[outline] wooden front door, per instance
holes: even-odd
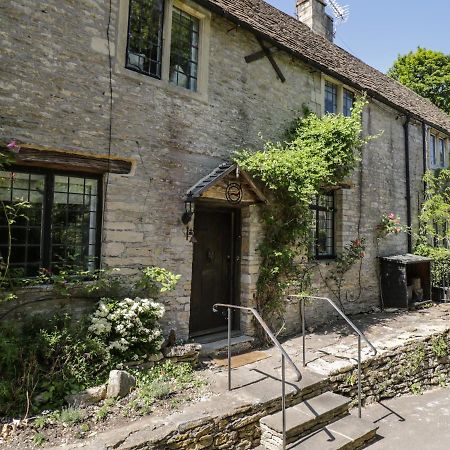
[[[190,320],[190,332],[191,336],[199,335],[222,331],[227,328],[226,309],[215,313],[212,308],[215,303],[225,303],[238,304],[238,289],[240,250],[240,211],[231,209],[201,209],[197,208],[195,213],[193,263]],[[237,320],[237,315],[233,314],[235,325]]]

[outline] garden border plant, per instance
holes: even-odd
[[[288,131],[286,142],[280,143],[267,142],[262,151],[241,151],[233,158],[240,167],[266,186],[272,200],[269,205],[263,207],[262,214],[266,234],[258,249],[262,258],[257,286],[257,306],[263,316],[273,324],[280,321],[284,308],[283,295],[291,287],[306,294],[310,291],[313,266],[311,251],[312,244],[311,229],[312,217],[310,206],[313,198],[321,193],[324,188],[337,187],[353,172],[359,160],[359,151],[373,136],[363,138],[361,117],[363,109],[367,102],[364,97],[355,102],[350,118],[339,114],[327,114],[321,118],[305,109],[303,117],[295,121]]]

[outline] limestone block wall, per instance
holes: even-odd
[[[189,95],[183,90],[118,67],[117,48],[122,48],[127,35],[118,28],[120,0],[113,0],[111,14],[107,0],[59,1],[8,0],[1,6],[0,25],[2,29],[0,99],[2,114],[1,140],[15,138],[20,142],[105,154],[111,146],[112,155],[135,158],[136,164],[133,174],[105,176],[106,196],[104,216],[103,265],[121,268],[123,274],[134,272],[139,266],[154,265],[162,266],[182,276],[176,291],[166,299],[166,329],[176,328],[178,337],[188,337],[192,259],[192,244],[186,241],[180,217],[184,209],[183,200],[186,190],[240,148],[261,148],[264,140],[280,140],[289,123],[298,116],[304,105],[320,114],[322,109],[322,86],[320,73],[284,52],[276,52],[275,57],[286,79],[285,83],[280,82],[266,58],[246,65],[244,57],[261,49],[254,35],[213,14],[211,18],[209,40],[210,48],[207,93],[201,96]],[[347,302],[351,311],[367,310],[377,304],[377,289],[372,232],[381,212],[392,210],[405,218],[404,142],[402,120],[395,111],[372,101],[364,115],[365,133],[372,134],[384,129],[384,134],[367,147],[363,154],[362,184],[356,171],[353,189],[340,193],[342,223],[338,227],[337,241],[340,248],[357,234],[358,224],[370,247],[361,271],[364,289],[360,297],[357,268],[348,279]],[[242,304],[254,305],[258,263],[256,248],[261,237],[261,226],[250,208],[243,212]],[[416,187],[420,168],[421,148],[420,129],[415,124],[411,146],[412,164]],[[401,236],[383,244],[383,254],[406,252],[406,238]],[[109,78],[109,62],[106,37],[110,21],[112,79]],[[251,322],[243,316],[242,329],[251,333]],[[319,292],[327,292],[318,274],[316,284]],[[322,311],[315,308],[308,312],[312,317],[323,317]],[[291,329],[295,331],[299,318],[291,313]],[[110,115],[110,88],[112,88],[113,109]],[[110,125],[113,138],[109,142]],[[327,263],[320,263],[325,271]]]
[[[407,394],[418,394],[434,387],[448,385],[450,378],[450,359],[449,355],[450,341],[450,335],[448,330],[423,339],[419,339],[404,345],[399,346],[363,362],[361,383],[362,387],[362,400],[365,405],[384,399]],[[357,368],[346,368],[330,376],[331,389],[335,392],[357,400]]]

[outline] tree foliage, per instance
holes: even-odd
[[[400,55],[388,72],[388,75],[432,102],[450,115],[450,56],[443,53],[419,47],[415,52],[411,52],[405,55]]]

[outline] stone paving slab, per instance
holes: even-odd
[[[373,404],[363,409],[363,418],[379,426],[377,433],[379,439],[368,447],[371,450],[448,450],[450,446],[450,388],[439,388],[420,395],[403,396]],[[356,415],[356,411],[351,412]]]

